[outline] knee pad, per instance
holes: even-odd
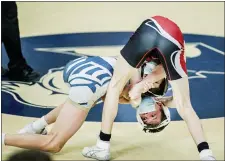
[[[70,89],[69,94],[69,99],[75,103],[79,104],[81,108],[82,107],[88,109],[92,108],[92,107],[96,101],[97,101],[106,93],[107,89],[107,84],[100,86],[96,84],[92,84],[86,85],[79,84],[74,86],[73,85]],[[82,80],[85,81],[87,80]]]

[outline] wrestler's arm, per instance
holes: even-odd
[[[176,104],[174,100],[173,99],[171,100],[163,100],[162,102],[166,107],[171,108],[176,108]]]
[[[153,70],[151,74],[149,74],[142,80],[138,83],[135,84],[132,88],[129,93],[129,95],[132,100],[137,99],[141,96],[141,94],[146,92],[151,88],[151,84],[152,84],[166,77],[166,74],[162,65],[160,64],[161,65],[157,65],[155,69]]]
[[[121,94],[120,93],[119,102],[121,104],[130,104],[130,100],[128,94],[130,88],[128,87],[130,86],[125,86],[125,87]],[[101,98],[104,103],[105,99],[106,95],[105,95],[101,97]],[[97,101],[95,104],[96,106]]]
[[[171,108],[176,108],[176,104],[173,99],[168,99],[170,100],[166,99],[160,99],[159,101],[163,103],[166,107]],[[126,98],[122,96],[119,98],[119,103],[122,104],[131,104],[132,100]]]
[[[131,104],[133,107],[133,103],[131,99],[130,101],[129,95],[129,92],[132,86],[133,86],[142,80],[140,72],[137,70],[136,70],[133,75],[129,81],[129,84],[126,85],[123,90],[121,94],[120,95],[119,100],[119,104]],[[105,95],[101,97],[101,98],[104,103],[105,99],[106,95]]]
[[[141,80],[142,82],[141,72],[139,70],[141,69],[139,69],[135,71],[133,75],[129,81],[129,83],[130,87],[140,82]]]
[[[150,86],[151,84],[160,80],[166,77],[166,74],[162,65],[162,64],[158,65],[157,65],[155,69],[151,72],[153,73],[147,75],[142,81],[137,84],[140,84],[141,85],[143,92],[141,93],[144,93],[148,91],[151,87]]]
[[[119,99],[119,104],[130,104],[130,100],[125,99],[127,98],[121,97]]]

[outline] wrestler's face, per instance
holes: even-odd
[[[157,125],[161,123],[162,113],[162,104],[160,103],[155,103],[155,111],[150,112],[142,114],[140,114],[140,116],[144,123],[150,125]]]

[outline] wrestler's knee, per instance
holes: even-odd
[[[53,153],[57,153],[60,152],[64,145],[62,142],[63,141],[61,141],[57,138],[57,134],[55,133],[56,134],[47,135],[45,140],[43,144],[41,145],[41,149],[45,151]]]
[[[50,142],[47,146],[48,151],[54,153],[56,153],[60,152],[64,145],[63,146],[60,142],[56,141],[51,141],[53,142]]]

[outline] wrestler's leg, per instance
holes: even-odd
[[[58,106],[52,110],[47,114],[44,116],[45,120],[46,120],[47,124],[51,124],[55,122],[64,104],[65,103],[62,104]]]
[[[200,143],[205,141],[205,137],[203,131],[199,118],[194,110],[192,105],[191,102],[190,97],[189,84],[188,77],[184,77],[177,80],[169,81],[171,85],[173,93],[173,98],[175,102],[177,109],[177,110],[179,114],[187,124],[191,134],[194,140],[197,145]]]
[[[88,113],[88,110],[85,110],[81,108],[77,108],[79,105],[76,107],[74,105],[69,99],[63,106],[52,129],[48,135],[28,134],[7,134],[5,135],[4,144],[9,146],[13,146],[23,148],[34,149],[51,152],[59,152],[67,141],[76,133],[83,123]]]
[[[18,131],[19,134],[46,134],[47,132],[45,128],[49,125],[55,122],[64,104],[64,103],[60,105],[52,110],[47,114],[38,119],[31,123],[30,123]]]

